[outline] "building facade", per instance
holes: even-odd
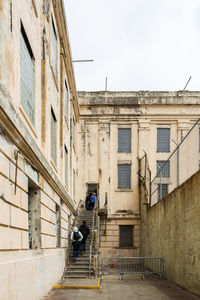
[[[80,118],[78,138],[79,142],[79,181],[80,198],[84,198],[85,193],[96,186],[99,203],[99,213],[101,217],[101,256],[113,255],[124,256],[138,256],[140,252],[140,198],[138,186],[139,159],[146,153],[149,161],[149,167],[151,171],[152,187],[152,204],[156,203],[160,197],[162,198],[177,186],[178,174],[177,164],[179,164],[179,185],[199,169],[200,152],[199,143],[199,123],[197,123],[186,143],[180,149],[179,162],[176,152],[168,162],[169,157],[177,146],[174,142],[180,143],[200,116],[200,92],[154,92],[143,91],[139,92],[79,92]],[[162,179],[159,173],[159,169],[166,163],[162,171]]]
[[[77,153],[76,130],[79,114],[79,110],[63,3],[59,1],[42,0],[38,1],[13,0],[1,0],[0,5],[0,262],[0,274],[1,286],[0,299],[28,299],[39,299],[49,291],[54,283],[62,276],[65,264],[66,249],[68,245],[68,232],[78,205],[77,174]]]

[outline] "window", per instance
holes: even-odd
[[[52,24],[51,41],[51,62],[55,77],[57,78],[57,39],[56,32],[55,28],[54,23],[52,20]]]
[[[40,217],[41,213],[41,205],[40,201],[41,197],[41,192],[34,187],[29,182],[28,189],[28,224],[29,244],[29,249],[33,249],[40,248],[41,246],[41,221]]]
[[[32,124],[34,124],[34,57],[28,39],[24,30],[23,26],[21,24],[21,42],[20,49],[21,71],[21,103],[23,108]]]
[[[55,115],[53,111],[53,109],[51,109],[51,157],[55,165],[57,164],[57,133],[56,131],[57,123]]]
[[[120,232],[119,248],[120,247],[124,248],[127,247],[133,247],[133,226],[131,225],[121,225],[119,226]]]
[[[64,160],[65,166],[64,170],[65,168],[65,184],[68,185],[68,151],[65,145],[65,159]]]
[[[131,187],[131,165],[129,164],[118,164],[118,188],[121,189],[130,189]]]
[[[157,131],[157,152],[170,152],[170,129],[168,128],[158,128]]]
[[[157,161],[157,177],[161,177],[163,178],[170,177],[170,161]]]
[[[160,200],[166,196],[167,194],[168,196],[168,184],[158,184],[158,200]]]
[[[118,152],[131,152],[131,129],[129,128],[118,128]]]
[[[60,247],[61,243],[61,210],[60,206],[56,204],[56,247]]]
[[[67,121],[68,119],[68,89],[66,81],[65,84],[65,91],[64,95],[65,99],[65,117]]]

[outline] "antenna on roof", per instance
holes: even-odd
[[[105,87],[105,91],[107,91],[107,80],[108,78],[106,76]]]
[[[193,76],[190,76],[183,90],[184,92],[186,88],[192,77]]]
[[[91,59],[87,59],[89,60],[72,60],[73,63],[80,62],[93,62],[95,60]]]

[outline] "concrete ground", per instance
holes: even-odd
[[[126,275],[123,281],[120,281],[118,276],[105,276],[102,281],[100,289],[65,289],[53,290],[45,297],[41,300],[100,300],[98,299],[109,300],[111,299],[116,300],[130,299],[133,300],[163,300],[167,299],[190,300],[195,300],[200,299],[200,297],[194,295],[167,281],[166,280],[162,281],[157,278],[148,276],[143,280],[138,276]],[[97,285],[97,280],[93,280],[85,282],[85,283],[90,286]],[[64,285],[68,281],[58,282]],[[69,284],[74,285],[72,280]],[[80,281],[76,284],[82,284]]]

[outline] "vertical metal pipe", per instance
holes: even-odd
[[[100,249],[99,251],[100,247],[100,216],[98,216],[98,278],[100,274],[99,275],[100,271],[99,273],[100,263]]]

